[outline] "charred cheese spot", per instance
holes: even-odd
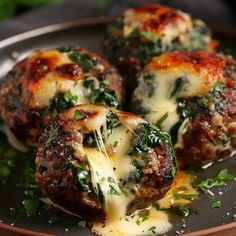
[[[108,231],[112,229],[117,234],[131,235],[126,225],[131,225],[135,230],[134,236],[138,233],[145,235],[153,224],[160,228],[159,232],[165,232],[171,228],[167,215],[150,210],[150,219],[141,226],[136,223],[139,217],[139,212],[151,207],[153,201],[163,198],[174,178],[176,168],[171,143],[168,135],[139,117],[129,113],[98,105],[80,105],[71,108],[49,123],[40,138],[40,144],[36,160],[36,179],[45,195],[51,199],[51,201],[75,214],[86,217],[88,212],[94,212],[88,216],[94,218],[98,214],[105,214],[105,220],[93,224],[92,230],[100,235],[109,235]],[[63,162],[71,163],[69,169],[64,172],[60,170],[60,176],[52,173],[48,169],[41,173],[40,165],[46,161],[48,166],[55,166],[54,164],[61,166]],[[64,190],[60,189],[60,194],[56,196],[59,190],[56,182],[69,173],[74,173],[74,181],[67,183]],[[73,149],[73,156],[64,153],[63,149],[69,146]],[[59,149],[63,155],[58,163]],[[55,128],[58,132],[56,137],[52,138]],[[73,195],[77,199],[83,199],[72,202]],[[85,209],[85,202],[91,202]],[[88,137],[94,141],[88,142]],[[130,224],[126,223],[129,218]],[[105,223],[106,227],[102,227]]]
[[[69,63],[71,64],[66,64],[58,67],[56,68],[55,69],[56,73],[60,76],[62,76],[72,80],[77,80],[81,78],[82,80],[83,76],[83,72],[81,68],[77,64]]]
[[[161,56],[152,58],[140,75],[138,81],[138,87],[134,90],[131,108],[135,113],[143,115],[147,120],[157,124],[165,131],[170,132],[176,149],[182,157],[184,165],[198,166],[219,158],[221,152],[223,156],[234,150],[233,138],[227,127],[235,120],[235,110],[233,104],[235,101],[235,65],[232,59],[219,55],[202,51],[196,51],[192,52],[184,51],[176,51],[163,54]],[[191,156],[190,152],[195,153],[192,158],[187,157],[186,151]],[[188,140],[190,139],[194,140],[196,144]]]

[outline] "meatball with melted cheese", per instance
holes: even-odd
[[[187,14],[179,10],[157,4],[147,4],[136,9],[129,9],[121,16],[108,26],[105,36],[104,43],[104,53],[113,64],[120,68],[121,73],[124,72],[124,75],[130,74],[131,78],[154,56],[156,56],[168,51],[184,49],[189,50],[197,49],[212,50],[216,42],[211,40],[211,33],[207,26],[200,20],[193,19]]]
[[[236,105],[236,65],[232,58],[233,57],[220,55],[203,51],[188,52],[186,51],[177,51],[164,54],[158,57],[154,57],[141,73],[138,80],[139,85],[133,93],[131,109],[135,113],[143,115],[147,120],[155,123],[165,131],[170,133],[175,146],[176,155],[182,166],[183,167],[197,167],[230,155],[235,151],[236,145]]]
[[[22,143],[26,145],[36,145],[41,127],[47,122],[49,118],[76,104],[92,103],[99,104],[103,104],[114,107],[119,107],[123,101],[125,88],[123,81],[117,70],[106,61],[97,55],[82,48],[63,47],[64,48],[35,51],[26,59],[16,64],[12,70],[8,74],[0,83],[0,111],[2,119],[16,138]]]
[[[176,173],[176,166],[169,135],[141,118],[135,115],[104,106],[89,104],[75,106],[60,114],[57,118],[51,119],[40,136],[39,141],[39,146],[36,158],[36,181],[40,187],[44,195],[50,199],[56,207],[58,207],[68,213],[86,218],[102,219],[110,216],[119,218],[123,215],[129,215],[138,209],[144,209],[151,205],[152,202],[163,197],[168,190]]]

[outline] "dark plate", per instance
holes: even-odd
[[[15,36],[0,42],[0,78],[3,77],[15,62],[12,58],[12,52],[18,52],[21,58],[31,51],[38,48],[46,48],[70,45],[80,45],[96,52],[100,52],[100,45],[104,29],[106,24],[110,19],[101,17],[93,19],[82,19],[72,22],[54,25],[46,27]],[[0,224],[0,235],[16,235],[20,234],[27,235],[45,235],[45,233],[56,235],[82,235],[80,236],[92,235],[88,229],[78,227],[76,220],[66,219],[61,220],[59,224],[48,224],[49,217],[47,212],[42,212],[39,216],[23,219],[16,219],[15,215],[11,213],[10,208],[17,208],[21,206],[21,203],[24,198],[22,190],[21,193],[16,186],[17,179],[22,168],[20,164],[16,169],[15,173],[8,184],[4,189],[0,189],[0,221],[4,222]],[[200,194],[197,200],[193,202],[192,206],[199,214],[186,217],[187,226],[184,230],[185,233],[192,232],[190,235],[236,235],[236,223],[233,217],[236,213],[236,200],[235,195],[236,185],[236,181],[229,181],[227,185],[220,188],[213,188],[214,197],[207,194]],[[220,169],[227,168],[236,175],[236,158],[232,157],[225,161],[217,164],[198,174],[198,178],[209,178],[215,176]],[[214,27],[218,36],[223,43],[222,47],[231,48],[234,53],[236,53],[235,39],[236,33],[224,29],[222,30]],[[174,227],[167,235],[175,235],[177,230],[182,230],[179,218],[176,218]],[[222,208],[218,209],[211,209],[210,204],[216,200],[222,201]],[[0,143],[3,145],[5,139],[2,135]],[[220,190],[223,194],[219,195]],[[14,227],[9,225],[14,224]],[[43,232],[38,234],[37,232]]]

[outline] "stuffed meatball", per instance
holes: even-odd
[[[200,20],[193,19],[187,14],[179,10],[157,4],[147,4],[136,9],[129,9],[121,16],[108,26],[105,36],[104,43],[104,53],[113,64],[117,66],[124,75],[131,75],[131,78],[148,62],[150,58],[168,51],[183,49],[189,50],[198,49],[212,50],[214,43],[211,38],[211,33],[207,26]]]
[[[16,64],[12,70],[8,74],[0,83],[0,113],[3,120],[15,137],[24,144],[29,145],[36,145],[41,127],[51,117],[76,104],[89,103],[103,104],[114,107],[119,107],[123,101],[125,91],[123,81],[117,70],[106,61],[97,55],[82,48],[63,47],[58,49],[40,50],[36,51],[24,60]]]
[[[183,167],[197,167],[218,159],[223,158],[229,155],[235,150],[236,146],[235,138],[236,132],[236,89],[235,85],[236,81],[236,67],[232,57],[214,54],[203,51],[190,52],[184,51],[176,51],[164,54],[158,57],[154,57],[141,73],[138,80],[139,85],[135,90],[133,94],[131,108],[133,112],[143,115],[147,120],[153,122],[164,130],[170,133],[175,144],[176,155]]]
[[[122,214],[129,215],[138,209],[144,209],[151,205],[152,202],[163,197],[168,190],[176,173],[176,166],[169,135],[141,118],[135,115],[104,106],[94,105],[79,105],[69,109],[56,118],[51,120],[40,136],[38,152],[36,158],[36,181],[40,187],[44,195],[50,199],[57,207],[70,214],[80,216],[86,219],[103,219],[110,216],[119,218]]]

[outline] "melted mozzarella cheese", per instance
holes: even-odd
[[[131,216],[125,216],[121,218],[116,221],[107,220],[104,227],[104,224],[98,223],[93,224],[92,231],[94,233],[98,235],[105,236],[139,236],[156,235],[163,234],[169,231],[172,227],[171,223],[169,221],[168,216],[166,213],[162,211],[158,211],[153,208],[149,210],[149,214],[148,219],[144,221],[137,225],[137,221],[140,216],[137,212],[135,213]]]
[[[110,109],[101,106],[91,105],[82,106],[70,110],[67,115],[72,119],[75,110],[80,108],[85,112],[92,113],[91,117],[78,121],[81,126],[85,126],[90,131],[94,131],[98,147],[86,147],[79,143],[74,143],[73,147],[80,156],[84,153],[90,166],[91,180],[95,192],[101,191],[104,196],[104,209],[106,213],[106,217],[105,222],[93,222],[91,230],[98,235],[105,236],[138,236],[164,234],[172,228],[168,215],[165,211],[159,211],[154,208],[146,209],[149,213],[147,218],[141,218],[142,211],[135,211],[131,216],[126,215],[127,207],[130,202],[135,198],[134,193],[124,186],[121,190],[121,179],[126,180],[131,172],[136,170],[127,154],[134,129],[144,120],[135,116],[133,117],[125,113],[120,113],[113,109],[123,124],[110,131],[106,129],[106,118]],[[172,187],[173,188],[185,187],[188,190],[187,193],[192,193],[190,179],[183,175],[182,178],[178,177]],[[172,204],[172,193],[170,190],[166,197],[158,202],[163,208],[169,208]],[[96,117],[92,115],[96,109]],[[103,129],[103,134],[100,133]],[[111,193],[111,186],[113,190]],[[98,190],[98,184],[100,187]]]
[[[87,90],[83,85],[83,79],[74,81],[66,78],[59,74],[54,72],[50,72],[43,77],[39,82],[36,89],[33,88],[34,91],[33,96],[32,105],[34,104],[38,107],[47,107],[50,101],[57,93],[64,92],[70,90],[71,94],[78,97],[78,99],[75,105],[89,103],[88,95]],[[58,67],[66,64],[73,63],[66,53],[61,53],[56,50],[46,50],[37,52],[30,57],[29,56],[29,61],[34,59],[35,56],[52,59],[54,63],[54,67]]]
[[[111,133],[106,129],[106,117],[108,113],[108,109],[100,107],[95,110],[98,112],[95,119],[89,118],[82,122],[82,124],[94,132],[98,146],[98,148],[84,147],[78,144],[73,146],[78,152],[84,153],[89,163],[91,174],[91,180],[95,191],[98,195],[100,190],[104,196],[104,209],[106,213],[106,218],[105,222],[93,222],[92,231],[97,234],[106,236],[111,235],[144,235],[153,234],[150,230],[150,228],[155,226],[156,233],[165,233],[171,229],[167,214],[151,209],[148,219],[143,222],[139,225],[136,222],[140,216],[138,211],[131,216],[127,216],[126,213],[128,204],[135,198],[133,192],[126,188],[122,189],[120,188],[121,180],[127,179],[132,171],[135,171],[135,167],[132,165],[131,160],[127,154],[129,148],[133,130],[142,120],[142,119],[135,117],[128,118],[127,116],[117,113],[122,123],[122,125],[113,129]],[[102,138],[101,129],[103,126],[103,136]],[[90,108],[94,106],[91,104]],[[135,122],[134,119],[138,119]]]
[[[71,94],[78,97],[77,102],[76,100],[75,105],[88,103],[89,101],[88,96],[87,98],[86,93],[87,89],[83,86],[83,80],[78,81],[68,80],[53,73],[50,73],[43,78],[45,79],[40,80],[39,85],[37,91],[34,95],[34,104],[35,104],[39,107],[47,107],[50,101],[57,93],[64,92],[70,90]]]
[[[171,188],[167,193],[164,198],[158,201],[159,206],[163,209],[167,209],[171,207],[171,206],[182,205],[189,205],[191,202],[191,200],[184,199],[182,198],[178,199],[174,198],[173,194],[173,190],[177,191],[179,194],[194,195],[195,195],[195,199],[197,197],[198,193],[193,187],[193,183],[195,179],[195,176],[188,174],[187,173],[182,171],[178,171],[178,173],[176,177],[175,178],[174,182],[171,187]]]
[[[153,74],[154,78],[153,83],[155,90],[152,96],[149,96],[148,92],[148,88],[142,76],[139,79],[139,86],[135,89],[134,93],[134,97],[142,101],[142,107],[149,112],[145,115],[146,120],[155,123],[164,115],[167,113],[168,115],[166,119],[163,122],[161,126],[164,131],[169,132],[171,127],[179,121],[179,116],[177,112],[177,107],[176,98],[180,97],[201,96],[205,94],[209,88],[213,86],[214,81],[207,79],[205,75],[207,71],[203,70],[198,74],[188,68],[181,67],[177,68],[175,67],[163,72],[161,71],[156,71],[151,68],[149,73]],[[180,91],[176,95],[171,97],[171,92],[173,91],[177,78],[186,78],[186,82],[183,83]],[[178,137],[182,135],[186,129],[180,129]]]

